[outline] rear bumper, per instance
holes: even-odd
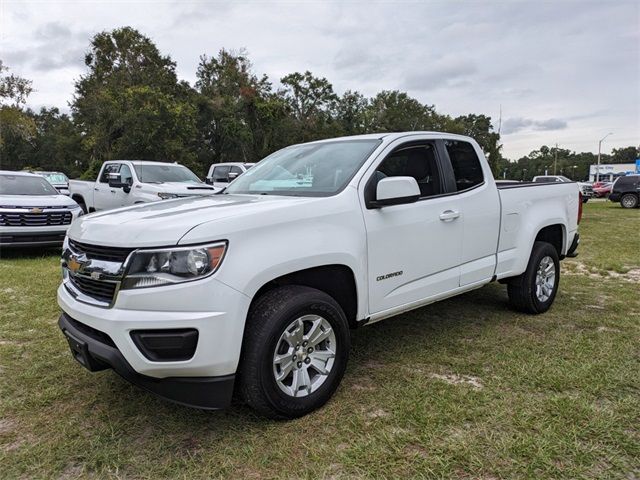
[[[228,375],[212,377],[169,377],[160,379],[137,373],[126,360],[108,335],[92,328],[75,320],[64,313],[60,316],[58,324],[67,339],[73,356],[86,368],[91,371],[98,371],[110,368],[126,380],[142,388],[167,400],[186,406],[204,409],[218,409],[228,407],[232,397],[235,375]]]

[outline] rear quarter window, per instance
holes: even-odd
[[[445,146],[449,156],[455,177],[456,187],[458,192],[463,191],[478,186],[484,182],[484,178],[480,161],[472,144],[463,141],[445,140]]]

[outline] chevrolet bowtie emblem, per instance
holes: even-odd
[[[74,258],[70,258],[68,262],[67,263],[69,270],[75,273],[79,270],[82,265],[80,262],[79,262]]]
[[[39,208],[36,207],[29,210],[29,214],[30,213],[38,214],[43,213],[43,209]]]

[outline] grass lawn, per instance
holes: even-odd
[[[351,478],[356,477],[505,478],[639,478],[640,469],[640,213],[609,202],[588,202],[581,227],[580,256],[564,262],[559,294],[550,312],[535,317],[509,311],[504,286],[497,284],[354,331],[350,365],[336,396],[321,410],[297,421],[273,422],[258,417],[240,405],[223,412],[204,412],[172,405],[126,383],[111,371],[90,374],[73,361],[56,323],[59,312],[54,295],[60,279],[58,252],[4,252],[0,264],[0,478],[100,477],[127,478]]]

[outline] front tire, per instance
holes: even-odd
[[[527,267],[523,274],[512,279],[508,284],[508,295],[511,306],[515,309],[526,313],[535,314],[546,312],[552,305],[558,290],[560,275],[560,269],[558,253],[552,245],[546,242],[535,241]]]
[[[238,392],[243,400],[260,413],[270,418],[281,419],[297,418],[319,408],[327,402],[336,390],[343,376],[347,364],[350,346],[350,335],[348,323],[344,312],[334,299],[322,291],[304,286],[283,286],[267,292],[252,304],[247,321],[238,381]]]
[[[627,208],[629,209],[636,208],[638,205],[638,196],[634,194],[625,194],[620,198],[620,203],[623,208]]]

